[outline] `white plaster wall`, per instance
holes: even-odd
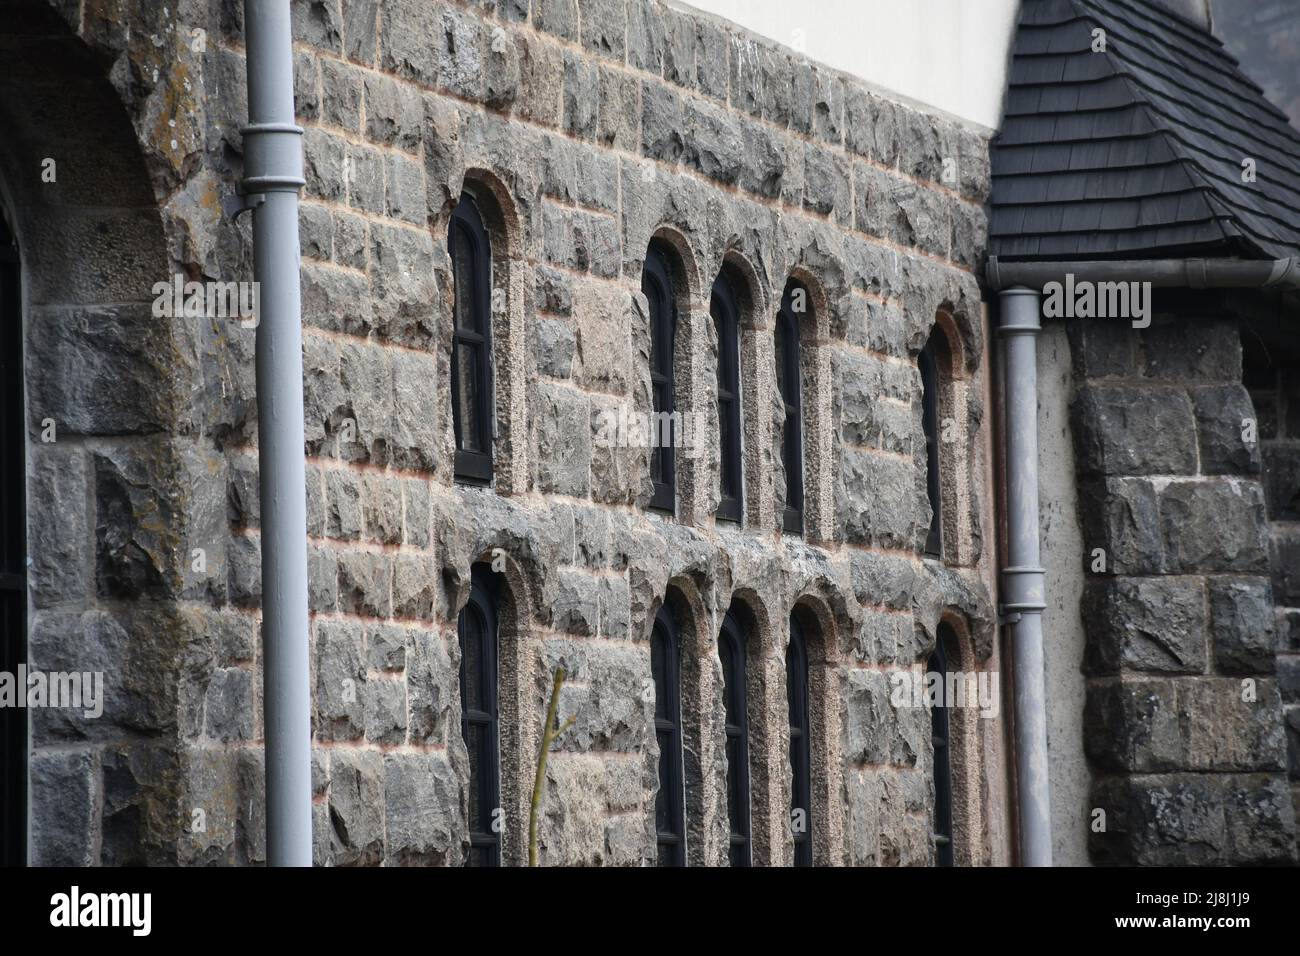
[[[1018,9],[1018,0],[692,0],[691,6],[726,19],[884,89],[994,130],[999,125],[1010,46]]]
[[[1085,635],[1080,613],[1080,599],[1084,582],[1084,546],[1078,519],[1074,452],[1069,421],[1069,402],[1073,391],[1070,348],[1062,323],[1044,321],[1038,345],[1040,509],[1040,537],[1047,577],[1044,628],[1050,790],[1054,865],[1089,866],[1087,849],[1090,773],[1083,751],[1083,717],[1085,685],[1082,669]]]

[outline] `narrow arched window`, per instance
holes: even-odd
[[[498,678],[497,671],[498,646],[497,620],[494,583],[490,570],[484,565],[475,565],[472,570],[470,597],[459,617],[459,637],[461,654],[460,681],[463,733],[470,766],[469,807],[470,853],[467,863],[473,866],[497,866],[500,862],[500,838],[493,826],[495,812],[500,804]]]
[[[653,490],[650,507],[669,512],[675,511],[675,473],[674,450],[675,439],[674,354],[677,315],[672,278],[666,254],[657,244],[652,244],[647,251],[642,278],[642,290],[648,299],[650,323],[650,371],[654,420],[652,428],[651,467]]]
[[[955,636],[950,625],[940,622],[936,647],[927,664],[927,680],[936,679],[940,694],[939,699],[932,704],[931,713],[935,797],[934,839],[937,866],[954,866],[952,798],[952,767],[950,723],[948,707],[951,702],[946,699],[948,663],[945,645],[955,646]]]
[[[804,634],[797,618],[792,614],[790,621],[790,637],[786,660],[787,693],[789,714],[790,758],[792,773],[792,803],[791,822],[794,844],[794,862],[796,866],[812,866],[812,831],[813,821],[811,801],[811,729],[809,715],[808,653]]]
[[[655,684],[655,725],[659,754],[659,785],[655,808],[657,843],[657,862],[659,866],[682,866],[686,861],[682,737],[680,699],[680,646],[676,624],[665,606],[657,614],[652,632],[651,647],[652,676]]]
[[[734,614],[729,610],[724,616],[719,641],[719,654],[722,667],[727,769],[727,800],[729,824],[729,861],[732,866],[749,866],[751,862],[750,841],[751,828],[747,704],[747,664],[744,634]]]
[[[932,517],[925,544],[925,555],[938,558],[942,556],[942,499],[940,469],[939,426],[939,388],[938,365],[936,358],[936,336],[942,336],[941,332],[936,329],[918,356],[918,365],[922,382],[922,421],[926,447],[926,471],[927,493],[932,512]]]
[[[491,351],[491,252],[489,238],[475,200],[469,193],[464,193],[452,215],[449,230],[449,251],[452,262],[455,298],[451,369],[452,406],[456,453],[454,470],[457,478],[477,482],[489,482],[492,477],[493,399]]]
[[[717,333],[718,347],[717,381],[720,459],[720,501],[716,514],[719,519],[740,522],[743,509],[741,411],[739,373],[739,316],[737,300],[732,283],[721,273],[714,282],[711,298],[711,312]]]
[[[782,526],[788,532],[801,533],[803,529],[802,385],[800,347],[800,317],[807,304],[807,291],[800,285],[792,281],[786,287],[776,321],[775,340],[777,387],[785,409],[785,420],[782,436],[782,455],[786,479],[786,492]]]
[[[23,350],[19,258],[14,236],[0,210],[0,643],[0,670],[13,676],[26,658],[26,619],[27,599],[26,556]],[[26,863],[26,711],[15,707],[0,707],[0,848],[0,864],[19,865]]]

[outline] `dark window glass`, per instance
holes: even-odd
[[[470,598],[459,617],[459,636],[461,653],[460,686],[462,710],[462,730],[469,758],[470,776],[469,824],[471,848],[468,864],[474,866],[497,866],[500,862],[500,837],[493,827],[495,812],[499,806],[498,710],[497,687],[497,622],[491,573],[482,564],[473,568]]]
[[[722,666],[726,740],[728,812],[730,832],[729,858],[731,866],[749,866],[751,861],[750,846],[750,794],[747,713],[747,664],[744,634],[734,615],[729,611],[724,617],[719,642],[719,653]]]
[[[676,321],[676,306],[670,270],[665,253],[655,244],[647,251],[642,278],[642,290],[648,300],[650,316],[651,350],[650,362],[653,408],[655,419],[652,429],[651,471],[653,490],[650,507],[670,512],[675,511],[675,474],[674,447],[676,439],[673,417],[675,407],[673,363]]]
[[[785,411],[782,454],[786,477],[786,499],[783,521],[784,530],[794,533],[801,533],[803,528],[802,395],[800,363],[800,315],[795,313],[796,298],[806,304],[808,294],[797,284],[792,282],[787,284],[778,314],[775,337],[777,382]]]
[[[23,346],[18,255],[14,237],[0,211],[0,643],[0,670],[15,675],[19,664],[25,662],[26,640],[25,444],[23,400]],[[0,825],[0,864],[22,865],[26,859],[26,710],[5,706],[0,709]]]
[[[712,288],[711,312],[716,328],[718,344],[718,362],[717,373],[719,434],[721,458],[721,500],[716,513],[719,519],[740,522],[743,509],[741,413],[739,375],[739,327],[737,302],[733,287],[725,276],[719,275]]]
[[[792,615],[790,621],[790,639],[786,660],[786,667],[790,736],[790,759],[793,777],[791,821],[794,826],[794,861],[796,866],[812,866],[812,834],[813,820],[811,802],[811,731],[809,719],[807,648],[802,630],[796,618]],[[802,826],[798,826],[800,814],[802,810]]]
[[[683,765],[680,707],[680,650],[676,626],[668,610],[662,607],[655,620],[651,641],[652,675],[655,685],[655,724],[659,755],[659,787],[656,800],[657,866],[681,866],[685,864],[685,849]]]
[[[937,365],[934,353],[933,336],[917,358],[922,381],[923,427],[926,445],[927,492],[932,512],[932,518],[925,545],[926,556],[938,557],[942,556],[942,531],[939,442],[938,403],[938,382]]]
[[[944,697],[938,705],[932,707],[931,713],[935,794],[935,827],[936,863],[940,866],[954,866],[952,807],[952,776],[950,738],[949,701]],[[935,651],[927,663],[927,673],[938,675],[941,687],[946,690],[947,658],[944,644],[953,645],[955,637],[949,624],[940,623]]]
[[[449,250],[452,261],[455,297],[451,373],[453,422],[456,446],[455,473],[458,478],[480,482],[490,481],[492,474],[492,419],[493,403],[491,365],[491,253],[489,239],[478,209],[472,197],[465,193],[454,211],[449,229]]]

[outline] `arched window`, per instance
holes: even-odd
[[[951,702],[946,699],[948,660],[945,644],[955,646],[956,637],[950,625],[942,621],[939,626],[936,647],[927,664],[927,679],[936,674],[941,696],[931,709],[935,798],[934,839],[936,851],[936,863],[940,866],[954,866],[952,798],[952,763],[950,726],[948,706]]]
[[[803,533],[803,459],[802,422],[802,384],[800,348],[800,318],[808,302],[807,290],[792,280],[786,287],[776,321],[775,341],[777,385],[785,410],[785,423],[783,428],[782,453],[786,479],[786,492],[782,526],[788,532]]]
[[[792,810],[791,819],[794,843],[794,862],[796,866],[811,866],[813,857],[812,830],[813,824],[811,782],[811,728],[809,714],[809,685],[808,650],[802,628],[794,613],[790,619],[790,636],[786,659],[786,669],[790,738],[790,759],[792,771]]]
[[[676,625],[667,606],[660,608],[654,623],[651,642],[651,662],[655,691],[655,726],[659,752],[659,784],[655,809],[657,844],[657,865],[662,866],[683,866],[686,862],[682,736],[680,694],[680,643]]]
[[[720,457],[720,486],[721,498],[716,514],[719,519],[740,522],[743,511],[743,482],[739,356],[739,313],[736,295],[732,284],[725,274],[720,274],[714,282],[710,306],[718,341],[718,358],[717,379]]]
[[[649,304],[651,346],[650,364],[653,410],[655,414],[651,459],[653,490],[650,507],[669,512],[675,511],[675,469],[674,454],[675,434],[673,419],[675,411],[674,382],[674,354],[677,314],[672,278],[667,256],[659,244],[652,244],[647,251],[642,278],[642,290]]]
[[[455,298],[451,369],[452,406],[456,453],[455,474],[457,478],[478,482],[488,482],[492,479],[493,399],[491,348],[491,252],[488,235],[474,197],[467,192],[463,194],[452,215],[449,230],[449,251],[452,262]]]
[[[14,237],[0,209],[0,643],[0,670],[15,675],[26,656],[26,608],[27,604],[25,494],[25,426],[23,404],[23,337],[21,313],[19,259]],[[0,863],[18,865],[26,863],[26,712],[13,706],[0,708],[0,833]]]
[[[735,615],[729,610],[724,616],[719,641],[719,654],[722,667],[727,767],[727,802],[729,822],[729,859],[732,866],[749,866],[751,862],[751,828],[747,696],[747,663],[744,633]]]
[[[469,824],[471,848],[467,864],[474,866],[497,866],[500,862],[500,837],[493,827],[493,815],[500,803],[498,676],[497,672],[498,638],[494,579],[486,565],[475,565],[472,570],[470,597],[459,617],[459,636],[461,653],[460,682],[462,713],[462,730],[469,758],[470,772]]]
[[[925,555],[938,558],[943,556],[942,528],[942,495],[940,471],[939,427],[939,376],[936,352],[945,345],[942,338],[943,333],[936,327],[917,359],[922,381],[922,420],[926,446],[926,469],[927,493],[932,512],[932,517],[925,545]]]

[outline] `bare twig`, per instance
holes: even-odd
[[[576,722],[576,715],[570,716],[562,726],[556,726],[556,716],[560,691],[567,673],[563,667],[555,669],[553,685],[546,717],[531,802],[529,821],[529,867],[537,867],[537,822],[542,796],[546,764],[550,749],[555,740]]]

